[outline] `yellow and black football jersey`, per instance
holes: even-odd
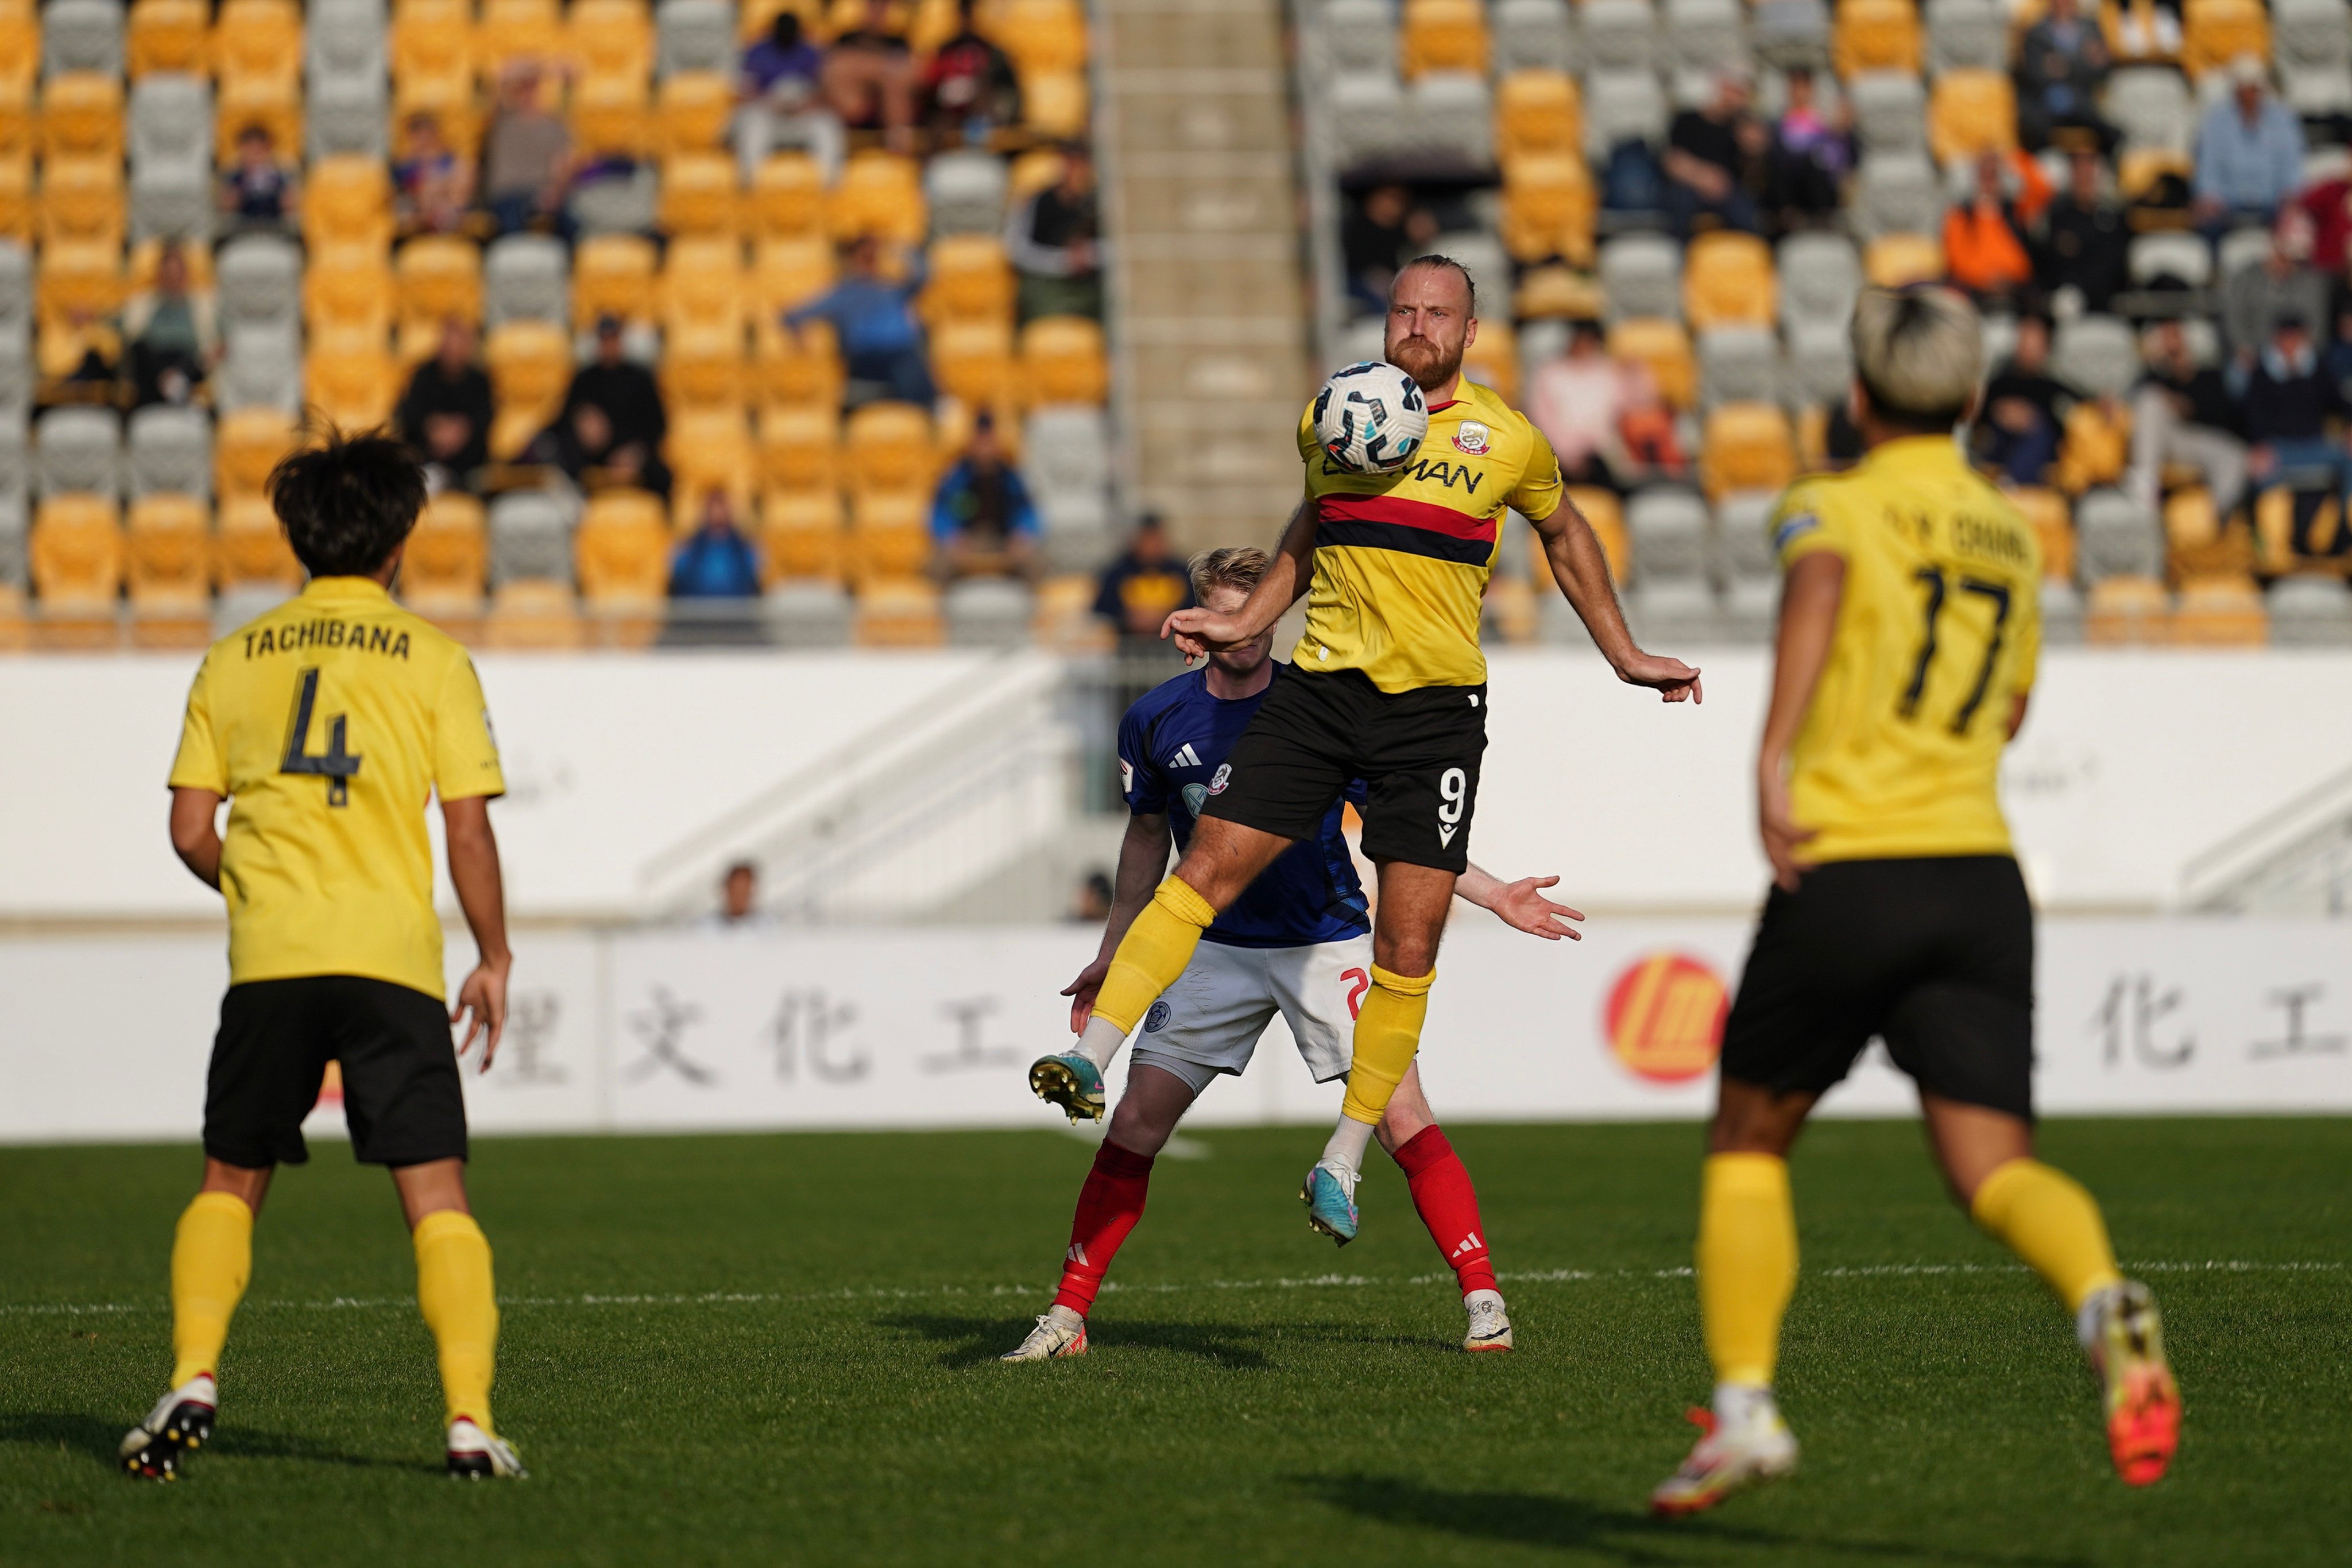
[[[1821,550],[1843,556],[1847,572],[1832,649],[1792,749],[1791,810],[1796,821],[1818,833],[1800,852],[1818,861],[2009,852],[2011,841],[1998,798],[1997,775],[2015,698],[2032,688],[2039,655],[2041,553],[2032,528],[1994,487],[1970,470],[1949,436],[1903,438],[1879,445],[1851,472],[1801,480],[1782,497],[1769,524],[1783,567]]]
[[[503,794],[503,777],[478,679],[465,649],[364,578],[316,579],[299,595],[211,647],[194,680],[170,783],[230,798],[220,877],[229,911],[231,983],[319,975],[367,976],[443,996],[442,936],[433,900],[434,878],[425,812],[431,792],[447,800]]]
[[[1508,507],[1537,522],[1549,517],[1561,502],[1562,481],[1556,455],[1532,423],[1492,392],[1465,378],[1454,401],[1431,405],[1428,434],[1413,462],[1393,474],[1349,473],[1329,459],[1316,442],[1311,404],[1301,419],[1297,441],[1307,469],[1307,498],[1316,514],[1316,551],[1306,631],[1292,657],[1302,670],[1324,672],[1355,668],[1389,694],[1437,685],[1476,685],[1486,680],[1479,629],[1484,593],[1497,552],[1500,520]]]

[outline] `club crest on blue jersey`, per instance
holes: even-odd
[[[1196,818],[1200,816],[1210,793],[1208,786],[1197,782],[1185,785],[1181,792],[1181,797],[1188,810]]]

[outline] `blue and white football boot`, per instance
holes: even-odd
[[[1359,1214],[1352,1194],[1355,1175],[1333,1161],[1323,1161],[1311,1167],[1299,1195],[1307,1207],[1310,1229],[1332,1238],[1337,1245],[1344,1246],[1358,1235]]]
[[[1029,1070],[1029,1084],[1038,1098],[1065,1110],[1073,1125],[1082,1118],[1101,1121],[1106,1113],[1107,1103],[1101,1071],[1087,1057],[1076,1050],[1038,1059]]]

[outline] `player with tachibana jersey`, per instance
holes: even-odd
[[[445,1395],[446,1464],[457,1477],[521,1476],[520,1460],[492,1427],[489,1403],[498,1323],[489,1246],[470,1213],[463,1177],[468,1141],[457,1057],[481,1034],[487,1071],[502,1033],[510,960],[488,803],[504,787],[480,685],[465,649],[388,593],[425,496],[423,473],[395,440],[362,436],[294,454],[269,476],[269,496],[295,554],[311,576],[302,593],[211,647],[192,686],[170,782],[172,844],[190,871],[226,895],[231,971],[207,1075],[202,1187],[178,1222],[170,1263],[174,1367],[170,1389],[121,1445],[121,1461],[132,1475],[168,1479],[215,1429],[222,1350],[250,1273],[254,1222],[277,1166],[308,1159],[300,1125],[318,1098],[328,1062],[338,1062],[355,1158],[388,1166],[412,1236],[421,1309],[435,1339]],[[446,822],[451,882],[477,943],[478,961],[447,1010],[425,809],[437,793]],[[453,1049],[451,1025],[471,1014],[465,1042]],[[222,801],[230,802],[226,837],[214,825]]]
[[[1163,626],[1187,657],[1243,647],[1266,632],[1302,593],[1308,595],[1307,629],[1293,655],[1293,676],[1277,683],[1210,789],[1192,845],[1119,943],[1077,1051],[1099,1069],[1190,963],[1202,931],[1294,843],[1310,838],[1352,781],[1366,786],[1362,848],[1380,877],[1370,990],[1356,1017],[1343,1115],[1301,1190],[1313,1227],[1343,1244],[1358,1232],[1354,1188],[1370,1136],[1416,1052],[1441,935],[1467,852],[1488,715],[1479,618],[1507,509],[1517,509],[1537,529],[1558,582],[1622,680],[1659,690],[1668,703],[1699,698],[1699,671],[1640,651],[1626,629],[1598,541],[1565,495],[1556,456],[1526,417],[1462,375],[1463,355],[1476,335],[1475,287],[1459,262],[1431,255],[1408,263],[1391,283],[1384,354],[1422,389],[1430,418],[1418,459],[1392,474],[1347,472],[1311,440],[1311,416],[1299,426],[1307,492],[1264,576],[1240,609],[1177,611]],[[1040,1093],[1066,1102],[1077,1087],[1045,1061],[1032,1073]]]
[[[1775,877],[1726,1028],[1696,1249],[1700,1312],[1717,1380],[1706,1435],[1652,1500],[1658,1512],[1692,1512],[1795,1467],[1798,1451],[1771,1392],[1780,1320],[1796,1281],[1796,1241],[1786,1156],[1818,1097],[1842,1079],[1874,1036],[1916,1084],[1932,1148],[1950,1190],[1980,1226],[2039,1273],[2074,1315],[2079,1339],[2103,1378],[2109,1448],[2124,1480],[2145,1485],[2162,1475],[2177,1445],[2179,1406],[2150,1292],[2119,1274],[2098,1206],[2079,1184],[2032,1156],[2033,916],[1997,794],[1998,761],[2023,719],[2039,655],[2041,559],[2034,532],[2000,493],[1969,469],[1952,433],[1975,403],[1983,349],[1977,311],[1954,292],[1865,289],[1855,306],[1853,415],[1868,455],[1848,474],[1801,481],[1783,497],[1769,523],[1786,572],[1770,700],[1758,765],[1759,828]]]

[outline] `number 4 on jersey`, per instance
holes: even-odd
[[[324,753],[312,755],[307,749],[320,672],[315,667],[300,671],[299,691],[281,762],[281,774],[323,776],[328,779],[327,804],[337,809],[349,805],[349,782],[360,770],[362,758],[347,750],[347,716],[337,714],[327,718],[328,746]]]

